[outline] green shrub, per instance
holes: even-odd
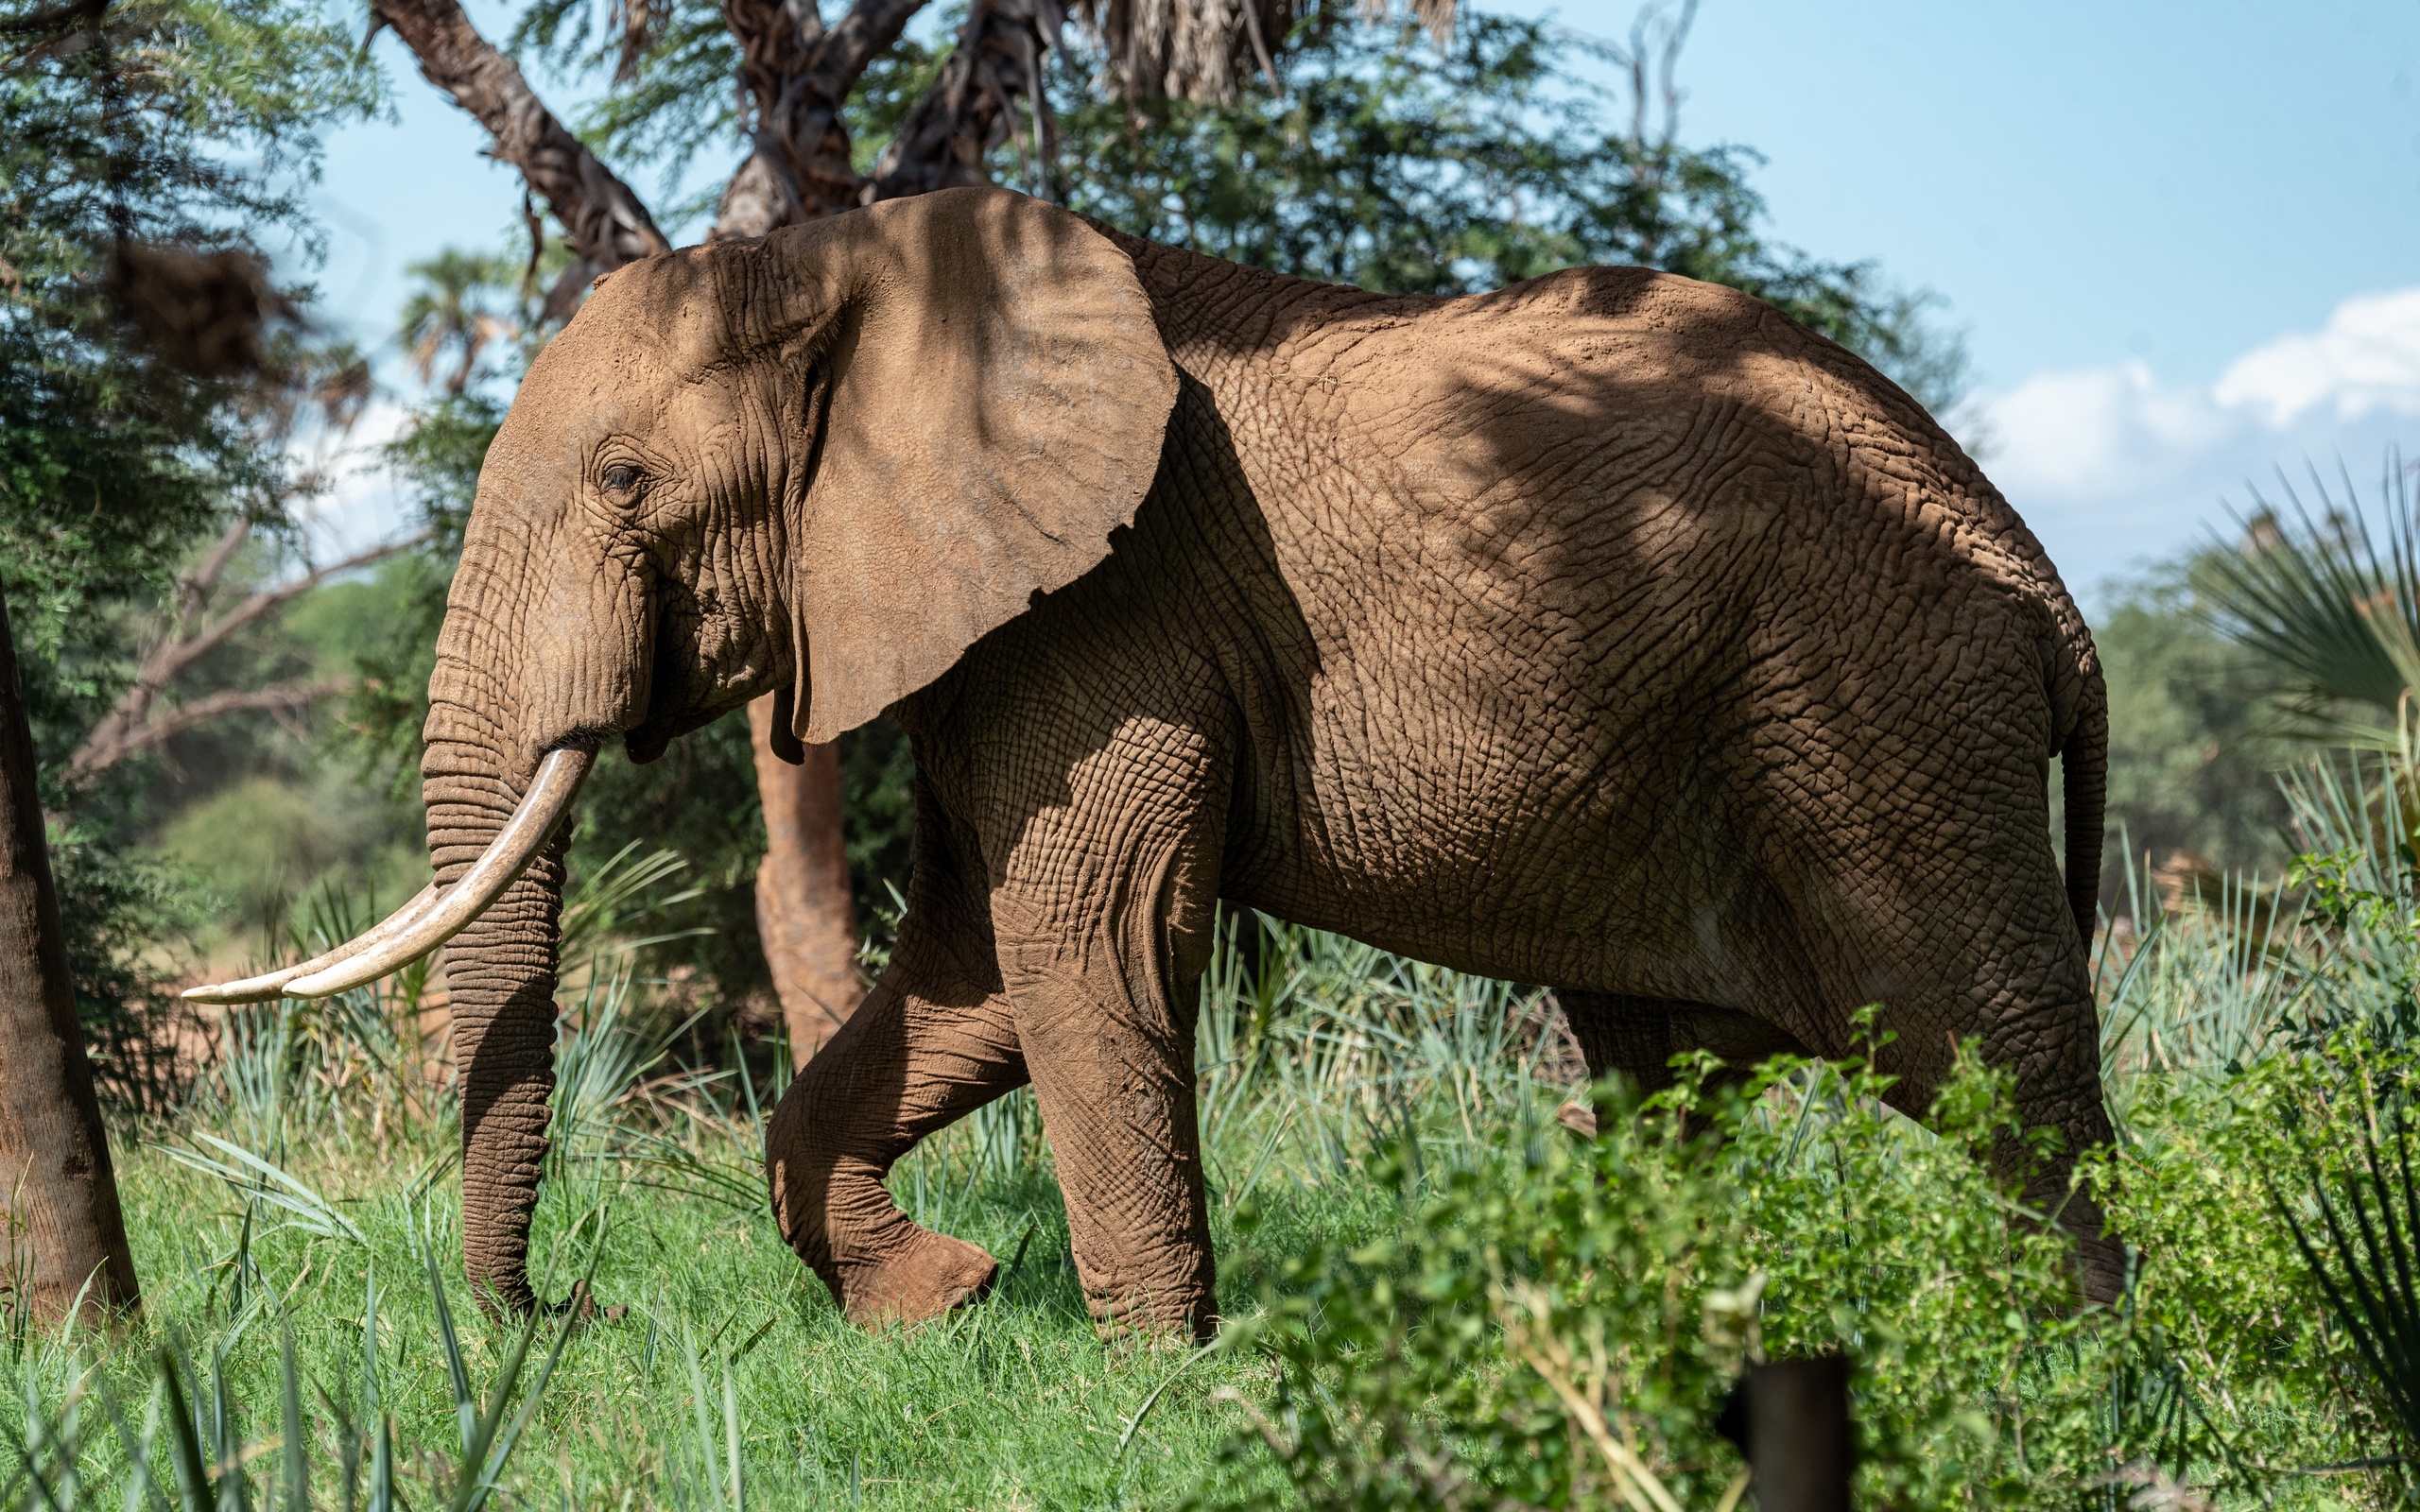
[[[1650,1099],[1602,1088],[1604,1136],[1584,1143],[1542,1121],[1503,1150],[1437,1178],[1391,1238],[1346,1254],[1317,1250],[1288,1264],[1243,1341],[1272,1360],[1276,1389],[1230,1454],[1274,1452],[1300,1504],[1326,1508],[1639,1503],[1713,1504],[1732,1487],[1741,1464],[1712,1426],[1744,1355],[1846,1352],[1853,1360],[1867,1504],[2013,1504],[2077,1497],[2113,1466],[2101,1422],[2112,1334],[2105,1314],[2074,1307],[2066,1239],[2020,1207],[1972,1154],[2014,1126],[2008,1083],[1968,1056],[1934,1108],[1937,1139],[1884,1108],[1871,1058],[1831,1067],[1777,1059],[1742,1090],[1705,1096],[1695,1080]],[[1407,1182],[1417,1162],[1399,1153],[1391,1174]],[[1296,1504],[1264,1491],[1238,1505]]]

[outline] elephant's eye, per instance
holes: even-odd
[[[637,486],[640,476],[638,469],[628,465],[616,465],[608,468],[603,474],[603,486],[609,491],[616,493],[627,493]]]

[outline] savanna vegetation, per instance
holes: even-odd
[[[2097,961],[2106,1077],[2122,1141],[2089,1174],[2140,1263],[2118,1307],[2078,1310],[2061,1241],[1969,1158],[2009,1120],[2006,1087],[1977,1066],[1945,1092],[1932,1133],[1881,1108],[1875,1065],[1777,1062],[1721,1095],[1583,1088],[1550,997],[1240,916],[1202,988],[1199,1088],[1228,1330],[1213,1349],[1094,1338],[1030,1097],[1004,1099],[913,1155],[892,1184],[919,1220],[989,1246],[1004,1279],[986,1303],[904,1336],[856,1332],[779,1242],[764,1205],[757,1127],[787,1075],[748,894],[764,840],[745,726],[727,719],[650,766],[601,765],[575,845],[553,1146],[535,1250],[548,1294],[594,1304],[520,1324],[483,1314],[461,1282],[441,970],[425,965],[338,999],[184,1017],[175,984],[338,939],[424,879],[411,784],[429,648],[480,455],[580,248],[532,224],[427,263],[396,337],[411,420],[384,455],[415,502],[408,534],[363,560],[314,560],[296,524],[372,389],[363,358],[313,324],[307,286],[257,292],[295,314],[236,360],[211,362],[130,294],[148,245],[224,253],[314,236],[302,206],[320,132],[391,88],[333,17],[279,0],[0,6],[0,555],[81,1022],[100,1074],[144,1311],[112,1332],[59,1326],[29,1301],[22,1225],[0,1275],[0,1505],[1628,1506],[1737,1506],[1741,1462],[1713,1423],[1749,1360],[1840,1349],[1854,1360],[1862,1498],[1872,1505],[2374,1504],[2406,1500],[2420,1442],[2420,1211],[2409,1163],[2420,1079],[2420,742],[2414,517],[2394,461],[2382,495],[2337,479],[2250,501],[2199,549],[2094,598],[2113,706],[2112,849]],[[1944,415],[1962,398],[1964,363],[1926,297],[1790,249],[1765,224],[1749,149],[1682,143],[1670,77],[1685,20],[1668,13],[1608,49],[1543,24],[1465,11],[1447,28],[1313,6],[1220,98],[1103,94],[1111,40],[1071,25],[1021,101],[1048,130],[986,137],[990,172],[1138,232],[1308,275],[1407,291],[1480,288],[1579,261],[1644,262],[1747,287],[1870,356]],[[605,79],[583,140],[617,161],[677,170],[699,141],[733,141],[731,43],[709,7],[631,7],[601,31],[579,7],[539,4],[510,40],[523,57]],[[849,856],[869,971],[878,970],[907,857],[906,751],[880,725],[843,745]],[[873,60],[853,94],[855,171],[877,177],[948,63],[943,27]],[[1578,1138],[1557,1110],[1593,1096],[1603,1137]]]

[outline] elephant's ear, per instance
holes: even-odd
[[[821,399],[821,438],[792,541],[792,609],[804,631],[794,704],[797,734],[807,742],[829,741],[942,675],[979,638],[1104,559],[1113,529],[1131,523],[1156,472],[1178,381],[1130,257],[1075,216],[1008,190],[959,189],[904,198],[774,234],[764,247],[800,329],[816,333],[797,360],[813,364]]]

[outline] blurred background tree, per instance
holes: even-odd
[[[85,1292],[103,1307],[132,1307],[138,1295],[95,1094],[95,1078],[120,1098],[159,1103],[173,1090],[176,1066],[145,948],[173,936],[190,915],[176,883],[128,847],[140,799],[132,757],[217,712],[177,696],[179,677],[245,624],[267,617],[294,595],[271,596],[233,624],[205,619],[218,577],[256,526],[287,526],[291,503],[310,486],[286,462],[295,420],[307,404],[334,416],[358,386],[334,376],[358,365],[266,331],[300,296],[270,287],[260,242],[309,233],[297,198],[317,152],[316,127],[372,104],[372,83],[342,38],[314,12],[267,0],[199,6],[88,0],[64,7],[0,9],[0,148],[8,199],[0,208],[0,801],[7,905],[0,926],[0,1053],[11,1304],[55,1317]],[[216,537],[199,568],[179,574]]]
[[[142,710],[125,706],[153,652],[214,627],[213,594],[295,563],[294,509],[320,485],[291,450],[303,429],[354,414],[366,375],[351,353],[316,347],[296,330],[216,340],[247,323],[198,307],[184,274],[230,270],[256,314],[299,308],[308,290],[269,288],[261,248],[317,249],[302,198],[317,164],[319,129],[374,108],[377,84],[345,35],[312,5],[268,0],[198,7],[168,1],[0,10],[0,157],[7,185],[0,215],[0,587],[9,602],[71,941],[79,1008],[108,1085],[158,1090],[147,947],[179,938],[200,900],[140,844],[162,815],[160,719],[191,707],[184,692],[254,691],[274,678],[221,637],[156,685]],[[237,629],[270,619],[291,595],[254,608]],[[91,743],[117,714],[116,739]]]
[[[2229,868],[2261,871],[2273,883],[2290,854],[2284,833],[2287,808],[2273,774],[2298,747],[2266,731],[2254,695],[2257,661],[2212,627],[2189,559],[2166,564],[2108,591],[2092,625],[2110,689],[2109,840],[2104,849],[2103,900],[2119,905],[2119,877],[2129,859],[2182,885]]]

